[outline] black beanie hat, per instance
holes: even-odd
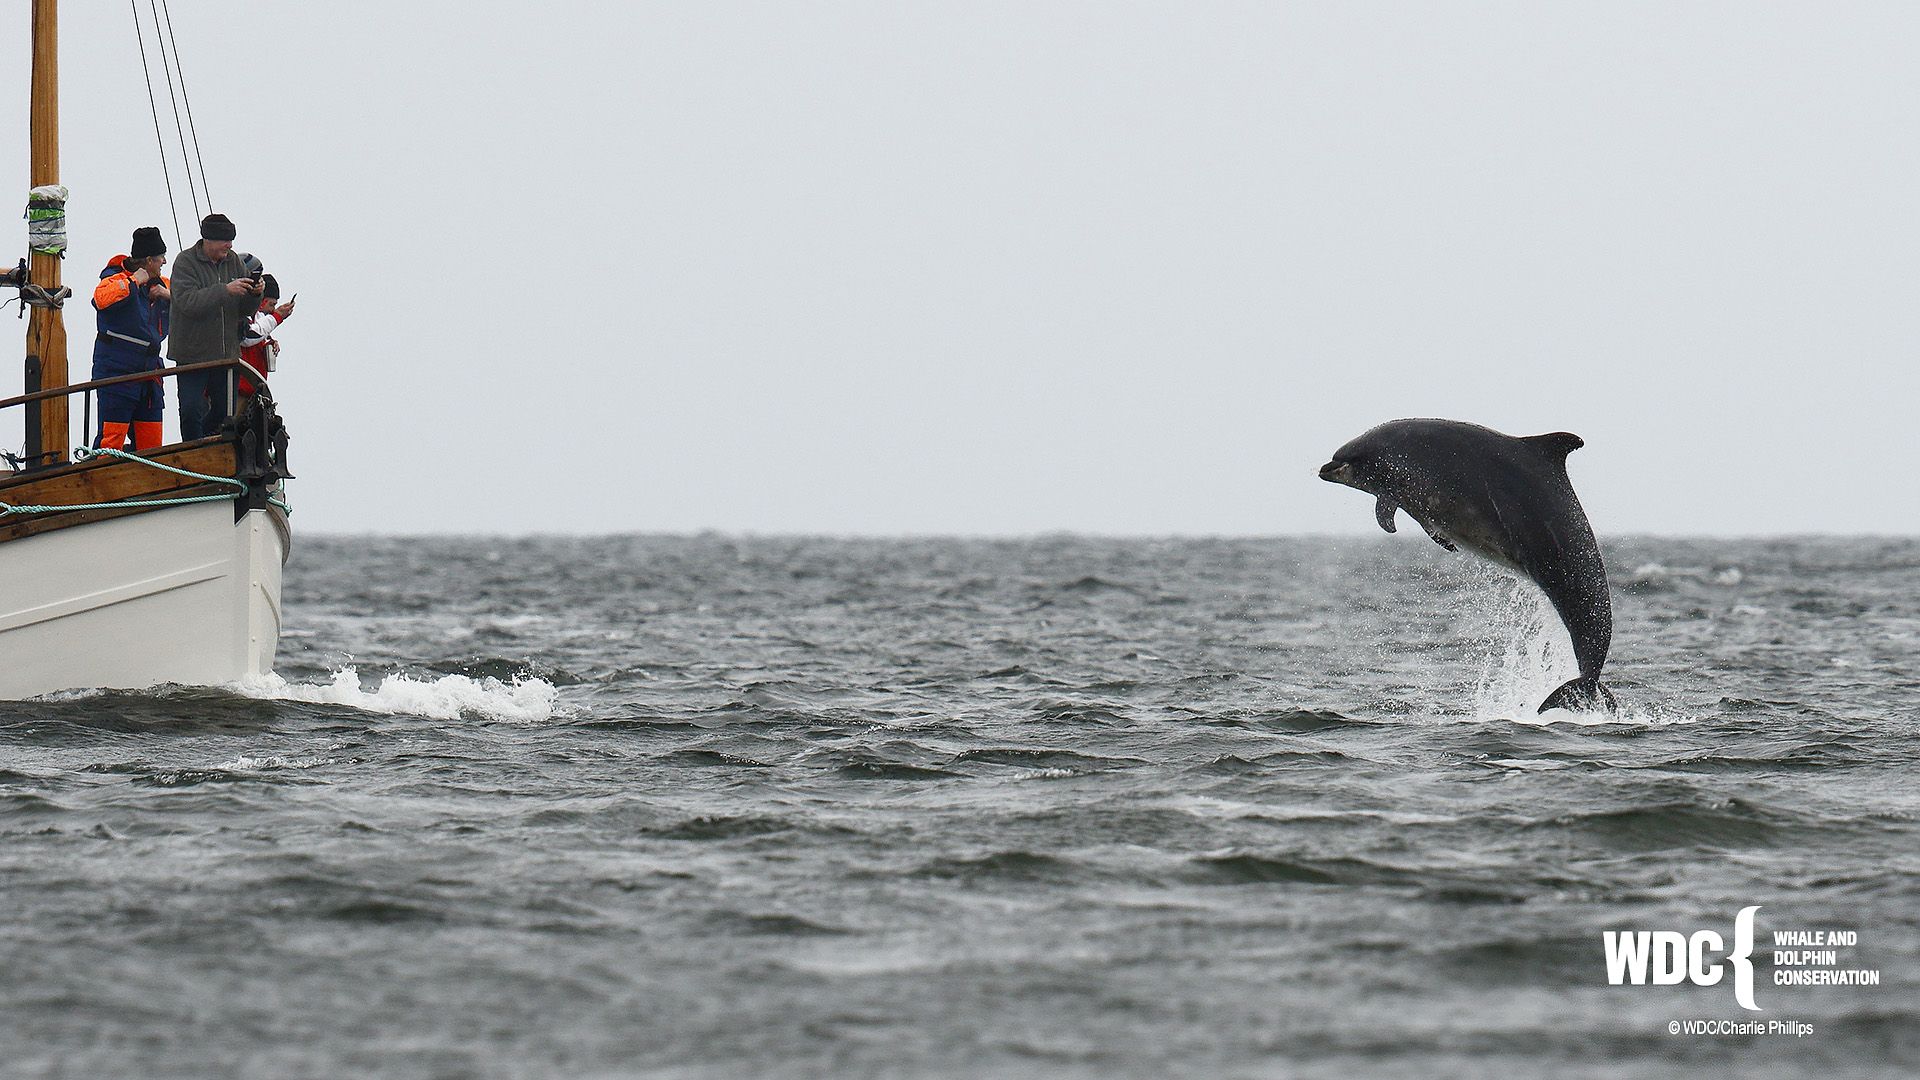
[[[233,223],[223,214],[214,213],[206,216],[201,222],[200,233],[202,239],[220,241],[230,241],[236,238],[237,230]]]
[[[263,274],[263,294],[265,298],[278,300],[281,294],[276,278],[271,274]]]
[[[157,227],[142,227],[136,229],[133,233],[129,257],[134,260],[141,260],[155,255],[164,256],[167,252],[167,247],[160,231]]]

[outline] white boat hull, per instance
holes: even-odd
[[[271,510],[248,511],[236,523],[232,502],[222,501],[165,508],[61,529],[0,544],[0,701],[80,688],[139,688],[160,684],[217,685],[271,672],[280,632],[281,571],[291,542],[284,520]]]

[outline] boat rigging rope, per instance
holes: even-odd
[[[156,36],[164,73],[169,89],[169,93],[175,121],[177,137],[180,145],[184,163],[186,156],[186,136],[182,125],[180,103],[175,92],[173,68],[164,42],[158,40],[160,24],[160,17],[155,0],[148,0],[156,30]],[[190,161],[186,170],[190,197],[193,201],[196,222],[204,215],[200,207],[199,193],[195,185]]]
[[[75,449],[74,460],[79,463],[95,457],[110,457],[142,464],[189,479],[231,486],[235,491],[214,495],[63,505],[13,505],[0,501],[0,519],[11,515],[86,510],[173,506],[232,500],[244,496],[249,485],[236,479],[186,470],[112,448],[89,449],[84,447]],[[288,514],[292,513],[291,507],[282,497],[272,496],[268,501]]]
[[[179,72],[181,98],[186,108],[188,129],[192,137],[195,158],[199,165],[201,193],[206,197],[208,211],[212,212],[213,208],[198,137],[184,75],[184,65],[181,60],[171,21],[169,0],[161,0],[161,9],[165,16],[168,40],[172,47],[175,68]]]
[[[178,219],[177,206],[172,187],[167,153],[157,112],[157,103],[154,96],[144,41],[145,35],[138,16],[137,0],[128,0],[133,15],[150,105],[158,148],[176,236],[176,250],[184,247],[183,238]]]
[[[203,215],[214,210],[184,71],[171,21],[170,4],[165,0],[148,0],[158,54],[167,84],[184,173],[197,224]],[[177,202],[171,182],[170,157],[159,116],[145,41],[145,28],[138,11],[138,0],[128,0],[133,17],[154,128],[175,231],[176,247],[184,247],[184,236],[179,223]],[[198,180],[194,176],[196,162],[199,167]],[[191,135],[191,156],[189,152],[189,131]],[[181,116],[184,105],[185,125]]]

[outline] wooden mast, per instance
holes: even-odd
[[[31,87],[30,183],[32,187],[59,183],[57,15],[57,0],[32,0],[33,57]],[[34,306],[30,312],[26,346],[28,392],[68,386],[67,344],[60,310]],[[68,400],[63,396],[45,400],[39,406],[38,440],[30,440],[26,450],[34,464],[53,464],[68,460]],[[30,254],[30,281],[56,293],[61,284],[61,258],[36,252]]]

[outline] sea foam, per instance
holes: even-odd
[[[490,677],[475,679],[458,673],[425,680],[402,674],[387,674],[372,691],[364,688],[356,668],[346,667],[335,671],[327,683],[290,683],[277,674],[249,676],[234,686],[237,692],[255,699],[338,704],[377,713],[409,715],[448,720],[471,716],[514,723],[536,724],[552,719],[558,711],[556,686],[535,677],[506,682]]]

